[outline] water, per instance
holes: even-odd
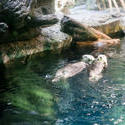
[[[52,83],[51,81],[56,71],[69,63],[78,62],[83,54],[93,53],[94,50],[90,48],[72,48],[61,55],[47,52],[43,55],[44,54],[40,54],[33,56],[29,57],[26,64],[23,63],[24,59],[19,59],[15,61],[8,65],[5,74],[6,79],[5,83],[1,84],[0,93],[0,125],[125,125],[125,49],[125,39],[123,39],[120,46],[113,48],[113,47],[105,51],[109,57],[108,60],[109,66],[107,70],[103,73],[104,77],[97,83],[89,83],[86,71],[84,71],[77,75],[73,77],[66,80],[63,80],[57,83]]]

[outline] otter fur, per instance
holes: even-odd
[[[107,57],[106,56],[101,54],[101,56],[100,54],[91,66],[90,65],[89,74],[89,81],[94,82],[96,82],[103,77],[102,73],[104,69],[108,66],[107,59]]]
[[[82,61],[76,63],[70,64],[69,64],[66,66],[62,68],[57,71],[55,76],[53,80],[52,81],[52,82],[56,82],[60,80],[61,79],[66,79],[74,76],[79,73],[83,70],[87,68],[89,65],[90,64],[96,59],[91,55],[83,55],[82,60]]]
[[[74,76],[82,71],[87,68],[89,73],[89,81],[94,82],[96,82],[103,77],[102,73],[104,69],[108,66],[107,59],[108,58],[104,55],[103,54],[99,55],[96,59],[91,55],[83,55],[82,57],[82,61],[76,63],[70,64],[69,64],[66,66],[62,68],[57,71],[55,76],[53,80],[51,81],[53,82],[57,82],[62,79],[66,79]]]

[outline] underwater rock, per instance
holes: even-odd
[[[14,42],[15,38],[17,42],[18,36],[18,32],[20,35],[25,31],[30,31],[28,30],[32,28],[43,27],[47,27],[51,25],[56,24],[58,21],[57,17],[54,15],[44,15],[44,16],[36,14],[38,15],[35,15],[34,12],[35,6],[37,3],[37,1],[33,0],[1,0],[0,3],[0,22],[4,23],[8,25],[8,34],[6,34],[10,37],[13,37],[13,39],[9,39],[8,37],[8,41],[11,40],[13,40]],[[3,39],[1,38],[0,42],[4,41],[4,37]],[[25,37],[23,36],[22,37],[25,41]],[[35,35],[36,34],[35,32],[37,31],[34,31]],[[26,34],[29,35],[31,34]]]

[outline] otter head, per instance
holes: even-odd
[[[108,66],[107,60],[107,57],[104,55],[102,54],[97,57],[97,61],[101,62],[105,65],[103,66],[106,67]]]
[[[82,61],[88,64],[92,64],[95,60],[95,58],[91,55],[83,55],[82,57]]]

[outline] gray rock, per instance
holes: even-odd
[[[39,7],[36,0],[1,0],[0,3],[0,22],[2,22],[8,25],[8,29],[9,28],[7,36],[8,36],[8,40],[13,41],[17,40],[19,36],[17,35],[20,34],[21,36],[21,33],[27,32],[32,28],[36,28],[41,26],[43,27],[47,27],[54,24],[58,22],[58,20],[56,16],[54,15],[48,15],[44,16],[37,14],[33,13],[35,12],[35,6],[36,4],[38,8]],[[36,29],[34,33],[36,34]],[[5,40],[4,39],[0,40],[1,41]],[[11,36],[12,38],[9,37]],[[28,38],[23,38],[26,39]],[[29,35],[28,33],[27,35]]]
[[[9,42],[11,43],[1,44],[0,47],[0,51],[2,54],[2,59],[4,63],[5,64],[17,58],[19,58],[34,54],[46,51],[46,50],[50,50],[55,51],[60,53],[64,48],[69,47],[72,41],[72,37],[60,31],[60,25],[59,23],[49,27],[45,28],[41,28],[40,35],[30,40],[22,41],[18,41],[14,43]]]

